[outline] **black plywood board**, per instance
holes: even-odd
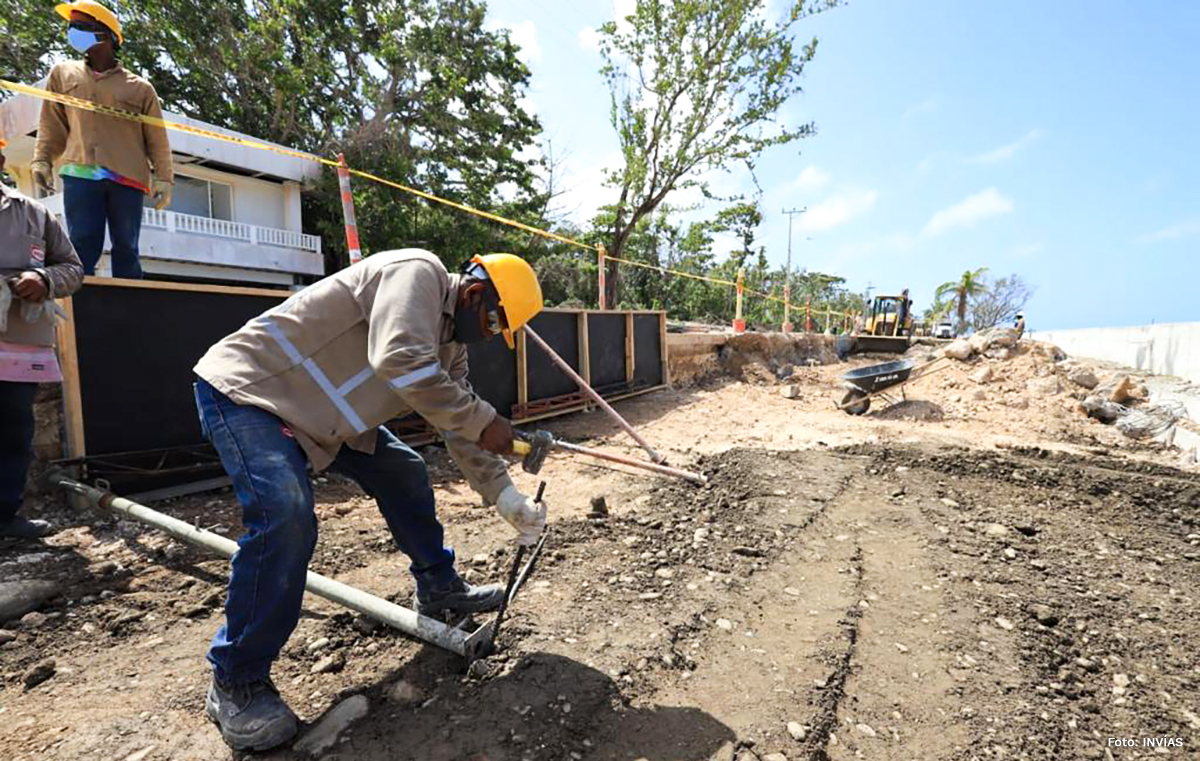
[[[280,297],[106,285],[82,288],[73,298],[86,452],[89,456],[203,444],[192,391],[193,367],[209,347],[256,316],[284,301],[284,293]]]
[[[663,381],[662,364],[660,322],[659,314],[634,314],[634,334],[635,344],[634,348],[635,362],[634,380],[638,385],[659,386]]]
[[[534,401],[561,396],[579,391],[579,385],[559,368],[542,348],[530,339],[526,339],[526,360],[529,400]],[[581,372],[579,360],[579,348],[578,313],[542,312],[531,321],[531,326],[574,371]]]
[[[515,365],[515,352],[509,349],[503,337],[497,336],[490,340],[468,345],[468,379],[476,394],[493,406],[501,416],[511,417],[511,407],[517,403],[517,385]]]
[[[588,317],[589,352],[590,358],[591,384],[595,389],[625,383],[625,346],[626,318],[623,313],[601,314],[593,312]]]

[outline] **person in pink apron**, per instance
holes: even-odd
[[[82,285],[83,267],[62,224],[43,205],[0,182],[0,537],[30,539],[46,536],[52,528],[46,521],[28,519],[18,515],[33,454],[32,445],[35,427],[33,405],[38,383],[62,382],[55,346],[56,340],[54,299],[72,295]],[[5,141],[0,138],[0,174],[3,174]]]

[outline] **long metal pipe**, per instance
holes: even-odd
[[[313,572],[308,571],[306,582],[306,591],[341,605],[431,644],[462,656],[471,661],[485,654],[491,639],[492,623],[482,626],[473,633],[421,615],[410,609]],[[94,507],[115,512],[159,529],[184,542],[210,550],[223,557],[230,558],[238,549],[237,543],[223,536],[201,529],[100,488],[87,485],[72,479],[59,469],[46,475],[48,485],[80,496]]]
[[[632,426],[611,407],[600,395],[527,324],[522,328],[528,337],[533,339],[547,354],[555,364],[567,374],[580,388],[587,395],[599,406],[627,433],[647,452],[655,463],[665,463],[665,458],[658,454],[646,440],[634,430]]]
[[[649,463],[631,458],[581,446],[555,439],[553,447],[559,449],[609,461],[685,479],[701,484],[707,483],[707,479],[701,474],[685,470],[653,463]]]

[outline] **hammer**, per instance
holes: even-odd
[[[641,461],[588,448],[555,439],[548,431],[540,430],[533,433],[516,431],[513,443],[513,452],[522,457],[522,467],[527,473],[536,474],[541,470],[550,451],[556,449],[627,465],[704,484],[707,480],[703,475],[684,470]]]

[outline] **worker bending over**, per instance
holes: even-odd
[[[246,531],[233,558],[223,626],[216,632],[207,655],[214,672],[205,707],[227,743],[236,749],[265,750],[293,737],[298,723],[269,678],[270,667],[298,622],[308,563],[318,535],[308,467],[319,472],[331,467],[355,480],[376,501],[398,547],[409,557],[416,582],[415,608],[423,615],[476,612],[498,608],[504,592],[500,585],[471,586],[456,574],[453,551],[445,546],[427,470],[422,458],[382,425],[414,411],[442,433],[450,453],[471,484],[520,533],[520,542],[533,543],[544,525],[546,508],[515,490],[500,454],[512,452],[511,424],[469,387],[466,345],[502,334],[512,348],[514,332],[540,311],[544,302],[535,272],[523,259],[507,254],[476,256],[455,276],[431,252],[409,249],[378,253],[303,290],[213,346],[196,366],[195,394],[203,433],[217,450],[242,505]]]

